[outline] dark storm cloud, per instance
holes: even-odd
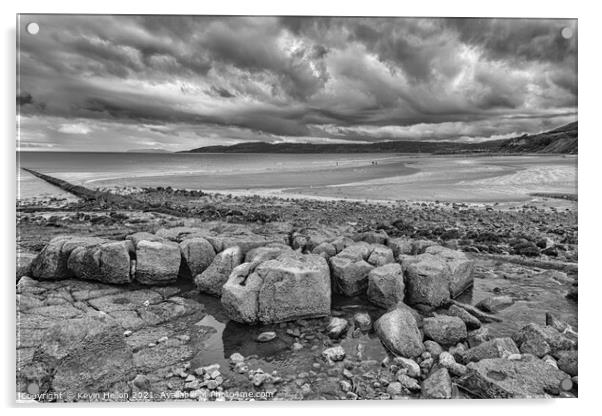
[[[543,129],[576,119],[577,81],[577,26],[575,20],[499,19],[354,18],[141,16],[21,16],[21,29],[30,21],[39,22],[42,31],[36,36],[20,33],[20,88],[17,99],[23,124],[20,134],[25,147],[68,148],[106,145],[109,150],[118,145],[108,137],[122,135],[119,146],[182,149],[208,144],[231,143],[247,140],[294,141],[413,139],[481,139]]]

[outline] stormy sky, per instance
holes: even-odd
[[[575,20],[499,19],[358,18],[135,16],[26,16],[19,21],[20,83],[17,93],[21,150],[124,151],[134,149],[184,150],[208,145],[237,143],[242,141],[291,142],[369,142],[387,140],[453,140],[474,141],[546,130],[577,119],[577,24]],[[24,29],[28,22],[37,22],[41,28],[37,35],[29,35]]]

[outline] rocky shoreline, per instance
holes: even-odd
[[[512,279],[507,270],[519,270],[530,278],[559,282],[569,291],[576,279],[564,272],[487,262],[477,250],[458,251],[458,241],[392,236],[383,229],[367,231],[355,226],[296,226],[286,221],[248,224],[196,221],[194,226],[180,226],[130,233],[121,239],[69,234],[52,238],[39,253],[21,257],[17,279],[18,337],[18,389],[22,397],[53,401],[140,400],[223,400],[444,398],[575,397],[577,393],[577,331],[553,313],[544,313],[506,335],[495,325],[504,325],[504,311],[516,303],[529,301],[529,296],[498,288],[474,305],[460,301],[478,280],[488,278],[487,273]],[[243,340],[239,351],[223,351],[222,362],[203,363],[203,350],[215,329],[204,325],[207,302],[197,300],[204,293],[216,298],[214,308],[240,330],[260,332],[253,338]],[[335,308],[333,299],[365,300],[350,310]],[[269,354],[244,353],[245,344],[273,347]]]

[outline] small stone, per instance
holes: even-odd
[[[157,343],[162,343],[167,341],[169,339],[167,338],[169,337],[165,336],[160,338],[157,340]]]
[[[240,363],[244,361],[244,355],[243,357],[240,353],[236,352],[236,353],[231,354],[231,356],[229,357],[232,362],[236,364],[236,363]]]
[[[399,382],[391,382],[387,387],[387,392],[390,396],[394,396],[401,395],[402,393],[402,384]]]
[[[277,336],[278,335],[274,332],[272,331],[269,331],[259,334],[256,340],[259,342],[268,342],[274,340]]]
[[[429,399],[451,399],[452,395],[452,382],[447,369],[445,368],[441,368],[431,374],[422,384],[422,398]]]
[[[126,337],[127,337],[131,336],[133,332],[131,330],[128,330],[124,331],[123,335]]]
[[[295,342],[294,344],[293,342],[292,348],[294,351],[298,351],[304,348],[303,345],[297,342]]]
[[[341,389],[343,392],[347,392],[351,390],[352,386],[350,385],[352,384],[345,380],[340,380],[339,383],[339,385]]]
[[[424,346],[426,350],[430,353],[432,357],[437,358],[438,358],[440,354],[444,351],[442,347],[436,342],[431,340],[427,340],[425,341],[424,342]]]
[[[344,318],[332,317],[327,327],[328,335],[331,338],[336,339],[341,337],[347,328],[348,324],[347,320],[343,319]]]
[[[345,352],[342,346],[335,346],[337,347],[332,347],[327,349],[322,352],[322,356],[328,360],[329,361],[342,361],[345,357]]]
[[[420,385],[417,380],[408,376],[404,374],[400,374],[397,378],[397,380],[401,383],[402,387],[410,391],[418,391],[421,389]]]
[[[421,373],[420,367],[414,360],[402,357],[395,357],[393,362],[401,368],[406,370],[408,376],[415,378],[419,377]]]
[[[134,386],[135,386],[139,389],[145,391],[150,390],[150,381],[147,377],[147,376],[140,374],[138,374],[133,381]]]
[[[358,312],[353,316],[355,326],[361,330],[363,332],[367,332],[368,330],[369,332],[372,327],[372,322],[371,318],[369,314],[365,312]]]
[[[349,379],[352,379],[353,377],[353,373],[347,369],[344,369],[343,372],[343,376]]]

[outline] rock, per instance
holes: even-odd
[[[78,247],[73,250],[69,256],[67,264],[69,270],[77,277],[84,280],[94,280],[106,283],[115,284],[123,284],[131,282],[132,278],[130,274],[131,259],[134,255],[134,247],[131,241],[127,240],[121,241],[104,242],[98,245],[92,245],[84,247]]]
[[[233,247],[238,247],[243,255],[255,248],[273,244],[285,244],[289,238],[285,235],[264,235],[258,234],[251,230],[246,226],[238,224],[225,224],[224,223],[212,228],[210,234],[204,236],[213,246],[216,252],[220,252]]]
[[[510,296],[503,295],[505,296],[494,296],[486,298],[482,300],[475,305],[480,310],[490,313],[496,313],[510,306],[515,302]]]
[[[460,385],[482,398],[542,398],[549,394],[558,395],[560,383],[569,377],[567,374],[535,358],[524,357],[519,360],[511,360],[500,358],[486,359],[468,364],[468,374],[457,381]]]
[[[337,347],[333,347],[326,349],[322,352],[322,355],[326,360],[331,361],[342,361],[345,357],[345,351],[342,346],[335,346]]]
[[[228,248],[217,254],[208,268],[200,274],[195,277],[195,284],[200,291],[217,296],[221,296],[222,292],[222,288],[232,273],[235,267],[239,266],[243,258],[243,254],[240,248],[236,246]]]
[[[439,362],[442,367],[447,369],[454,375],[458,376],[462,376],[466,374],[467,370],[465,366],[459,363],[457,363],[453,355],[450,352],[444,351],[439,355]]]
[[[378,244],[383,245],[387,242],[388,237],[387,233],[383,230],[376,231],[369,231],[365,232],[355,235],[353,239],[356,241],[363,241],[372,244]]]
[[[257,340],[259,342],[268,342],[274,340],[277,336],[277,334],[275,332],[271,331],[266,331],[268,332],[263,332],[258,335]]]
[[[450,297],[453,298],[457,297],[473,285],[473,279],[472,274],[474,266],[474,262],[467,257],[463,252],[446,248],[438,245],[429,245],[423,253],[435,255],[445,260],[450,272],[448,279],[449,283]]]
[[[353,296],[365,293],[368,285],[368,274],[375,267],[364,260],[369,254],[369,245],[365,244],[362,245],[356,244],[346,248],[340,253],[335,256],[330,258],[330,264],[334,283],[337,291],[347,296]]]
[[[482,343],[490,340],[489,330],[485,327],[481,327],[481,328],[468,332],[467,340],[470,347],[474,347]]]
[[[238,363],[244,362],[245,359],[244,356],[239,353],[232,353],[229,358],[231,362],[235,364]]]
[[[73,272],[68,269],[68,259],[72,251],[79,247],[83,247],[94,246],[107,241],[96,237],[66,236],[59,236],[52,239],[35,258],[31,264],[31,273],[33,277],[39,280],[54,280],[65,279],[73,277]]]
[[[347,320],[340,318],[335,317],[331,318],[327,328],[328,335],[330,338],[337,339],[343,335],[347,328],[348,324]]]
[[[402,308],[396,308],[380,317],[374,324],[376,332],[384,346],[394,354],[409,358],[418,357],[424,350],[424,346],[422,343],[422,335],[419,330],[413,315],[408,309]]]
[[[554,354],[559,351],[572,349],[576,347],[576,343],[572,340],[563,335],[551,326],[541,326],[535,323],[530,323],[522,328],[517,332],[512,337],[518,346],[521,353],[526,354],[532,354],[540,358],[547,354]]]
[[[229,278],[222,288],[221,303],[229,317],[237,322],[248,323],[256,323],[258,318],[258,312],[259,308],[258,299],[259,292],[263,283],[262,277],[253,272],[255,266],[254,263],[244,263],[234,268]]]
[[[353,315],[354,323],[355,327],[360,329],[360,331],[365,332],[369,332],[372,328],[372,320],[369,314],[365,312],[359,312]]]
[[[392,307],[404,300],[405,284],[401,265],[397,263],[391,263],[371,270],[368,275],[368,285],[367,294],[370,301],[375,304],[383,308],[387,309]]]
[[[420,377],[421,371],[420,366],[413,360],[408,358],[402,357],[395,357],[393,361],[399,368],[404,369],[409,377],[416,378]]]
[[[409,391],[418,391],[421,389],[420,385],[417,380],[404,374],[400,374],[397,376],[397,380],[401,383],[402,387],[403,388]]]
[[[514,342],[511,338],[506,337],[504,338],[496,338],[492,340],[484,342],[464,352],[463,357],[465,362],[478,361],[489,358],[506,358],[513,354],[519,354],[519,350]]]
[[[399,382],[391,382],[387,387],[387,393],[392,397],[397,396],[402,394],[402,384]]]
[[[44,342],[35,350],[32,361],[27,368],[19,372],[21,379],[19,384],[26,386],[30,383],[37,383],[41,391],[48,389],[63,394],[63,400],[70,400],[76,393],[87,394],[95,394],[99,392],[125,392],[127,380],[134,379],[134,367],[132,351],[125,341],[122,328],[110,321],[88,318],[76,318],[74,319],[64,319],[48,328],[43,335]]]
[[[440,354],[444,351],[442,347],[437,343],[435,341],[429,340],[425,340],[424,343],[425,350],[429,352],[433,358],[438,358]]]
[[[378,267],[395,262],[393,251],[389,248],[383,245],[377,244],[379,245],[374,244],[372,248],[371,252],[367,259],[367,262],[376,267]]]
[[[163,284],[176,281],[178,276],[181,262],[181,254],[179,244],[169,241],[157,241],[141,240],[136,245],[136,262],[135,279],[142,284]]]
[[[578,350],[567,350],[565,351],[560,351],[556,353],[558,368],[563,371],[572,376],[578,376]]]
[[[414,240],[403,237],[401,238],[391,238],[387,240],[387,244],[393,251],[395,258],[401,255],[414,255],[423,254],[426,249],[431,246],[436,245],[436,243],[432,241],[428,240]]]
[[[16,264],[16,276],[17,280],[23,276],[27,276],[31,274],[31,266],[33,262],[37,255],[32,253],[17,251]]]
[[[426,338],[430,339],[442,345],[454,345],[459,342],[465,340],[467,336],[466,326],[460,318],[452,316],[439,315],[439,316],[424,319],[423,330]]]
[[[150,385],[151,387],[150,381],[148,377],[142,374],[138,374],[134,379],[132,383],[137,388],[142,391],[150,391]]]
[[[182,256],[186,276],[193,277],[203,272],[209,267],[216,255],[214,248],[207,240],[201,237],[195,237],[184,240],[179,244]]]
[[[135,247],[140,241],[162,242],[166,240],[166,239],[159,235],[157,235],[147,232],[138,232],[127,236],[126,238],[132,242]]]
[[[465,323],[468,330],[472,330],[477,329],[481,327],[481,322],[476,317],[465,310],[453,304],[448,308],[447,313],[449,315],[458,317]]]
[[[293,250],[301,249],[303,251],[311,252],[314,248],[324,242],[329,242],[336,238],[338,233],[337,231],[321,227],[314,228],[310,227],[295,231],[291,237]]]
[[[471,305],[466,304],[459,302],[455,300],[451,300],[451,303],[465,310],[469,313],[479,319],[482,323],[501,322],[503,320],[493,315],[488,314],[482,311]]]
[[[245,256],[245,263],[254,263],[258,264],[265,261],[275,259],[284,253],[292,252],[292,249],[290,247],[283,244],[269,244],[271,245],[254,248],[248,251]]]
[[[337,250],[336,250],[335,246],[328,242],[322,242],[312,250],[312,254],[316,254],[321,255],[327,259],[337,254]]]
[[[452,399],[452,383],[451,378],[446,368],[440,368],[432,373],[422,384],[421,397],[425,399]]]
[[[445,262],[438,257],[430,254],[423,254],[413,257],[406,257],[400,258],[405,274],[406,293],[405,302],[412,306],[421,305],[432,307],[437,307],[446,303],[450,299],[449,282],[448,280],[449,270]]]
[[[323,257],[316,255],[304,255],[296,253],[286,253],[276,259],[262,263],[256,268],[255,273],[261,276],[263,283],[258,295],[258,320],[263,323],[279,322],[302,318],[326,316],[330,314],[331,296],[330,275],[327,262]]]
[[[325,259],[318,255],[305,255],[291,251],[282,254],[275,259],[266,261],[256,266],[250,262],[235,268],[224,286],[221,301],[229,317],[236,321],[246,323],[271,323],[310,317],[327,316],[330,312],[330,301],[331,295],[329,269]]]
[[[546,325],[551,326],[565,336],[576,342],[578,341],[578,335],[571,325],[564,321],[563,321],[553,314],[548,312],[546,314]]]

